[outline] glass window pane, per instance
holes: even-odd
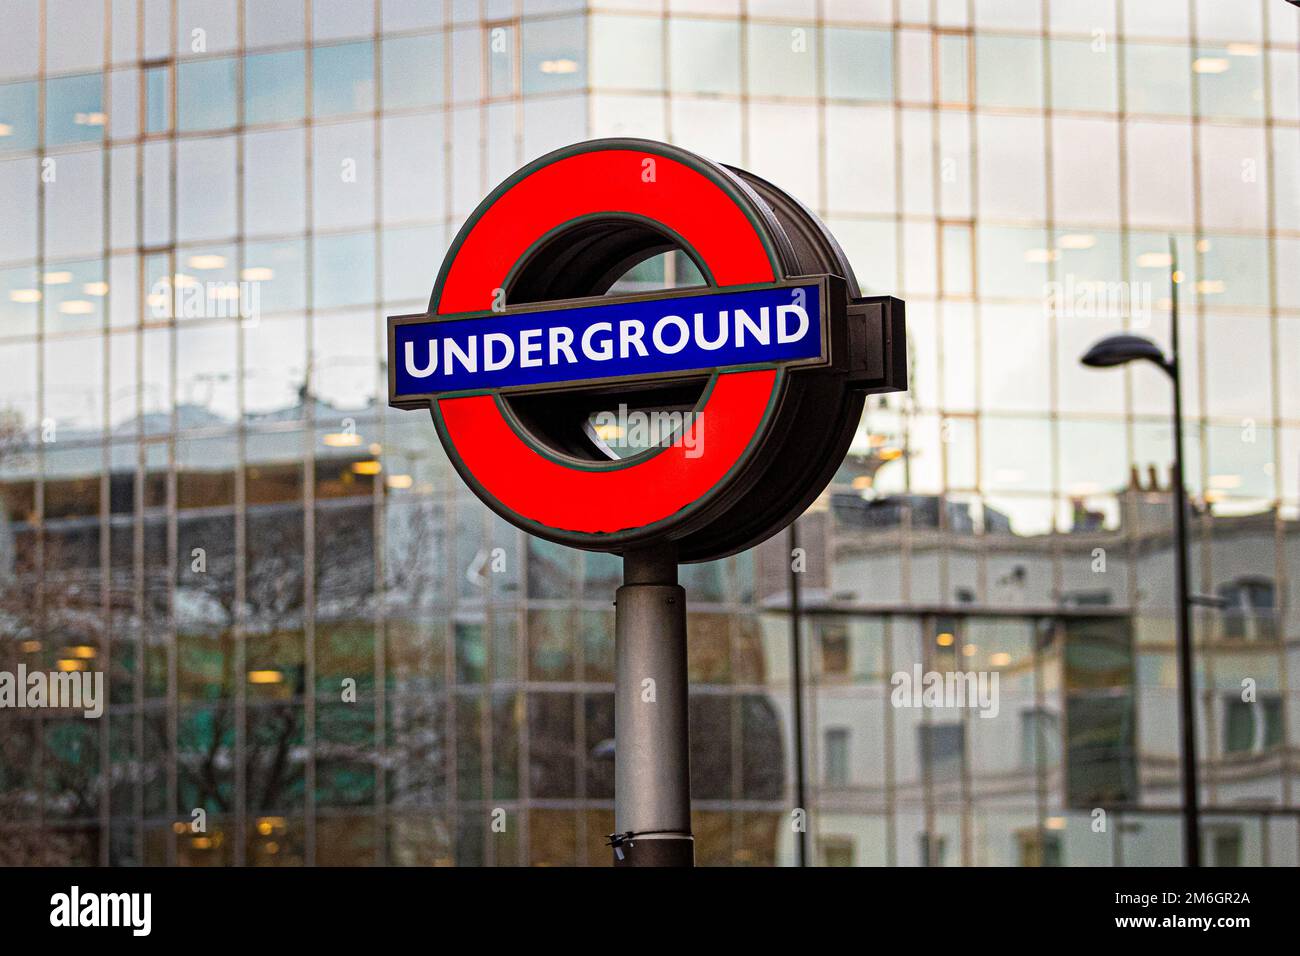
[[[100,328],[104,322],[103,299],[105,288],[103,261],[99,259],[48,262],[42,277],[45,313],[45,330],[47,334],[82,331]]]
[[[989,410],[1034,413],[1047,409],[1050,404],[1049,376],[1051,368],[1049,344],[1050,323],[1040,307],[985,305],[981,315],[981,382],[983,407]]]
[[[248,243],[244,249],[243,266],[240,277],[242,281],[257,283],[257,300],[260,310],[264,314],[303,309],[306,300],[305,283],[305,243],[301,240],[269,243]]]
[[[1202,275],[1195,283],[1194,290],[1208,307],[1225,306],[1243,306],[1266,307],[1269,302],[1269,290],[1268,241],[1262,238],[1239,236],[1207,236],[1197,242],[1197,251],[1201,253]]]
[[[580,89],[586,85],[586,18],[572,17],[548,20],[525,21],[522,30],[522,89],[525,94]]]
[[[672,87],[675,91],[706,93],[738,93],[740,88],[740,36],[738,23],[675,19],[670,24],[670,48]]]
[[[938,51],[940,70],[939,80],[938,101],[947,104],[966,104],[970,102],[968,53],[969,49],[969,39],[963,35],[944,34],[938,38]]]
[[[35,149],[37,142],[37,84],[33,82],[0,84],[0,151]]]
[[[224,128],[235,125],[237,112],[235,95],[237,61],[232,58],[180,63],[178,67],[178,128],[182,130],[194,130]]]
[[[372,43],[365,42],[314,48],[313,53],[313,110],[316,117],[370,111],[374,105],[374,56]]]
[[[26,260],[35,259],[37,252],[37,201],[36,190],[33,186],[39,175],[36,157],[26,157],[0,163],[0,208],[5,209],[5,226],[0,232],[0,261]]]
[[[1053,107],[1060,109],[1074,109],[1115,111],[1117,102],[1116,63],[1115,45],[1104,41],[1064,40],[1051,40],[1051,92]]]
[[[39,69],[40,45],[40,4],[19,1],[4,4],[4,29],[0,31],[0,77],[13,77],[36,74]]]
[[[1128,44],[1125,49],[1126,97],[1127,110],[1132,113],[1186,114],[1190,111],[1191,93],[1189,50],[1183,46]]]
[[[314,302],[317,309],[369,302],[375,299],[374,236],[369,232],[350,235],[319,237],[315,240],[315,259],[313,267]]]
[[[1263,60],[1260,47],[1253,44],[1238,43],[1225,48],[1200,48],[1192,65],[1198,87],[1198,108],[1202,116],[1262,118],[1264,114],[1264,99]]]
[[[977,116],[979,212],[988,217],[1041,220],[1045,216],[1046,186],[1043,120],[1037,116],[981,114]]]
[[[249,125],[270,122],[282,122],[300,119],[305,114],[305,54],[301,49],[282,52],[250,55],[245,60],[245,122]]]
[[[1042,45],[1038,38],[1029,38],[990,36],[977,36],[975,42],[977,103],[981,105],[1023,107],[1038,107],[1042,105]]]
[[[516,32],[512,26],[497,26],[488,31],[485,55],[488,66],[488,95],[494,97],[509,96],[515,92],[516,41]],[[554,69],[554,64],[547,65]]]
[[[42,294],[37,282],[36,269],[28,267],[0,270],[0,338],[33,335],[37,329],[37,319],[39,304]]]
[[[353,0],[312,0],[311,17],[313,37],[316,41],[347,38],[369,35],[375,28],[375,12],[372,3]]]
[[[249,235],[283,234],[302,230],[306,224],[305,203],[304,163],[306,155],[305,132],[301,127],[249,133],[243,138],[244,152],[244,228]]]
[[[244,4],[246,43],[250,47],[303,43],[305,37],[305,21],[303,0],[279,0],[273,3],[260,3],[248,2]]]
[[[382,47],[382,97],[384,109],[402,109],[434,105],[441,102],[443,94],[442,35],[394,38],[385,40]]]
[[[813,96],[816,92],[816,31],[808,27],[765,24],[750,24],[748,32],[747,67],[749,92],[754,95],[783,96]]]
[[[979,226],[977,230],[979,291],[981,295],[1032,298],[1036,299],[1042,296],[1047,276],[1047,264],[1051,258],[1051,252],[1046,248],[1046,232],[1041,229],[1009,227]]]
[[[595,16],[592,20],[593,39],[592,58],[592,82],[596,87],[620,89],[659,90],[663,88],[663,20],[647,17]]]
[[[145,74],[145,93],[146,97],[145,116],[145,131],[151,133],[160,132],[169,128],[171,119],[169,72],[167,66],[162,66],[148,69]]]
[[[51,146],[74,143],[98,141],[102,139],[105,121],[102,105],[102,77],[100,73],[48,79],[46,87],[46,143]]]
[[[177,210],[176,232],[179,240],[223,238],[236,232],[236,207],[229,199],[235,195],[237,154],[235,138],[227,137],[181,140],[177,148],[176,206]]]
[[[890,100],[893,96],[893,64],[891,35],[888,31],[829,27],[824,32],[826,95],[831,98],[846,98],[880,100]]]
[[[239,0],[179,0],[177,7],[176,34],[177,49],[181,56],[232,51],[238,47],[237,9],[240,5]],[[261,4],[246,4],[251,7]]]

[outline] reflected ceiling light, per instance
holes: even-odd
[[[595,426],[594,430],[596,434],[602,441],[607,441],[621,439],[624,437],[624,430],[616,424],[606,422]]]
[[[1052,830],[1063,830],[1066,826],[1066,818],[1059,816],[1053,816],[1045,818],[1045,828]]]
[[[1193,71],[1199,74],[1220,74],[1227,71],[1230,67],[1230,63],[1228,59],[1220,57],[1199,57],[1193,63]]]
[[[377,457],[382,453],[382,445],[377,442],[369,444],[369,450],[371,454]]]
[[[26,640],[20,645],[23,652],[28,653],[33,653],[38,652],[41,648],[41,642],[37,640]]]
[[[240,273],[240,278],[247,281],[268,281],[274,278],[274,270],[268,267],[255,266],[243,269]]]
[[[68,315],[81,315],[90,314],[95,311],[95,307],[93,303],[85,300],[67,300],[60,303],[58,307],[59,312]]]
[[[943,632],[937,635],[936,640],[937,644],[944,647],[951,646],[954,642],[955,639],[953,634],[949,632]]]
[[[1213,504],[1223,500],[1225,496],[1223,492],[1218,490],[1207,490],[1204,495],[1205,502]]]
[[[0,123],[0,137],[8,136],[12,134],[12,127],[10,124]]]
[[[252,670],[248,672],[248,682],[254,684],[275,684],[283,682],[284,676],[282,672],[278,670],[269,669],[265,670]]]
[[[871,476],[867,475],[859,475],[854,478],[851,483],[851,487],[856,490],[865,490],[869,489],[874,485]]]
[[[1057,246],[1064,249],[1079,250],[1092,248],[1096,243],[1096,236],[1089,234],[1066,234],[1059,237],[1057,241]]]
[[[1245,42],[1230,42],[1226,48],[1229,55],[1236,56],[1258,56],[1260,53],[1260,47],[1256,44]]]
[[[1211,247],[1211,243],[1208,239],[1202,238],[1196,242],[1196,250],[1203,253],[1209,251]]]
[[[109,288],[108,282],[98,281],[83,283],[83,292],[88,295],[100,297],[107,295]]]
[[[278,828],[283,829],[285,825],[285,817],[263,817],[258,820],[257,825],[258,834],[265,836],[269,836]]]
[[[1172,265],[1172,257],[1169,253],[1157,252],[1148,252],[1139,254],[1136,261],[1138,266],[1144,268],[1167,268]]]
[[[978,649],[977,645],[967,644],[962,649],[962,656],[971,657],[978,653]]]
[[[376,460],[361,461],[355,462],[351,465],[351,470],[354,474],[361,475],[378,475],[382,470],[382,466],[380,462]]]
[[[74,658],[86,660],[95,658],[97,655],[97,649],[89,645],[79,645],[68,648],[69,656]]]
[[[539,66],[540,71],[545,74],[571,74],[577,72],[578,66],[577,62],[571,59],[563,58],[551,60],[542,60]]]
[[[74,121],[76,125],[104,126],[106,122],[106,117],[104,113],[100,112],[79,112],[74,114]]]
[[[42,297],[42,293],[36,289],[14,289],[9,294],[9,298],[16,303],[35,303],[41,301]]]
[[[401,490],[409,489],[413,484],[412,476],[405,474],[394,474],[388,476],[386,480],[387,486],[394,489]]]
[[[1011,657],[1009,653],[1005,652],[997,652],[989,656],[989,661],[992,666],[999,667],[1003,667],[1008,666],[1011,662]]]
[[[1181,284],[1186,276],[1182,270],[1176,270],[1171,277],[1174,284]]]
[[[881,459],[885,461],[895,460],[902,457],[903,453],[902,449],[895,447],[887,447],[880,450],[878,454]]]
[[[175,273],[173,277],[173,283],[175,287],[182,288],[200,285],[199,280],[192,276],[182,273]]]
[[[70,659],[61,659],[56,662],[56,666],[59,671],[67,673],[81,671],[86,669],[86,664],[84,660]]]
[[[1069,487],[1068,494],[1075,496],[1087,496],[1094,495],[1100,492],[1101,488],[1097,483],[1077,483]]]
[[[325,445],[331,447],[352,447],[359,446],[362,440],[359,434],[347,432],[341,432],[339,433],[328,433],[323,436],[322,440]]]
[[[226,257],[218,254],[197,254],[189,257],[188,261],[188,265],[193,268],[199,270],[211,270],[223,268],[226,264]]]
[[[1196,291],[1203,294],[1218,294],[1223,293],[1226,289],[1226,284],[1221,280],[1202,279],[1196,283]]]
[[[1055,261],[1059,258],[1059,253],[1053,250],[1038,248],[1024,250],[1024,261],[1031,263],[1045,263]]]
[[[55,285],[66,284],[72,280],[72,273],[69,271],[55,271],[51,272],[45,272],[42,278],[45,285]]]
[[[191,844],[192,848],[197,849],[204,850],[212,848],[213,844],[212,838],[205,836],[196,836],[191,839]]]

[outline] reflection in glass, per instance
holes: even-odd
[[[103,140],[106,118],[102,104],[102,75],[97,73],[53,78],[46,81],[46,99],[45,108],[46,126],[45,137],[46,145],[53,146]]]
[[[235,92],[238,61],[231,57],[209,60],[182,62],[177,69],[177,122],[180,130],[196,130],[226,128],[235,125],[237,118],[237,106]]]
[[[522,89],[524,94],[541,93],[580,89],[586,85],[586,18],[573,17],[544,20],[525,20],[522,29],[522,60],[521,65]],[[496,71],[494,67],[493,74],[495,84]]]
[[[299,49],[288,51],[248,56],[244,61],[245,75],[245,111],[244,122],[250,125],[271,122],[282,122],[299,119],[305,114],[305,53]]]
[[[313,48],[312,52],[313,112],[315,116],[328,116],[373,110],[375,93],[373,77],[374,69],[373,43],[365,42]]]

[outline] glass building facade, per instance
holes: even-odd
[[[1180,862],[1168,385],[1152,367],[1090,371],[1077,358],[1094,339],[1127,328],[1168,345],[1172,235],[1180,272],[1200,751],[1207,863],[1300,864],[1300,9],[1279,0],[3,0],[0,12],[0,669],[103,671],[110,703],[102,720],[56,710],[0,710],[0,863],[605,865],[612,822],[612,597],[621,562],[531,540],[494,516],[459,482],[425,416],[385,408],[384,316],[423,310],[447,244],[482,196],[517,167],[562,144],[609,135],[663,139],[769,178],[816,210],[844,245],[866,290],[907,300],[911,391],[871,399],[849,459],[795,531],[731,559],[682,569],[690,600],[692,770],[698,862],[711,865],[787,865],[797,861],[802,818],[809,862],[824,865],[1130,865]],[[894,706],[894,675],[919,671],[998,674],[998,712]],[[659,258],[627,277],[641,288],[690,280],[684,263]],[[792,630],[798,630],[803,682],[792,688]],[[804,731],[800,774],[794,736],[796,695]],[[804,609],[792,627],[792,583]]]

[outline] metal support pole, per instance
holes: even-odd
[[[615,638],[615,833],[611,837],[615,866],[694,866],[690,813],[686,604],[684,589],[677,584],[676,550],[662,546],[624,554],[624,584],[616,591]]]
[[[1166,369],[1172,380],[1174,457],[1172,502],[1175,512],[1176,574],[1177,582],[1177,659],[1179,675],[1180,729],[1181,741],[1181,784],[1184,815],[1184,853],[1186,866],[1200,867],[1200,845],[1198,771],[1196,745],[1195,698],[1192,627],[1190,614],[1188,544],[1186,515],[1188,503],[1184,469],[1178,316],[1178,303],[1176,246],[1171,238],[1171,354]]]
[[[796,807],[804,813],[803,825],[796,832],[796,864],[801,867],[808,865],[807,832],[807,808],[805,788],[805,768],[803,714],[802,701],[803,677],[801,636],[802,620],[799,573],[794,569],[794,555],[798,546],[797,518],[788,528],[790,600],[790,622],[793,754]]]

